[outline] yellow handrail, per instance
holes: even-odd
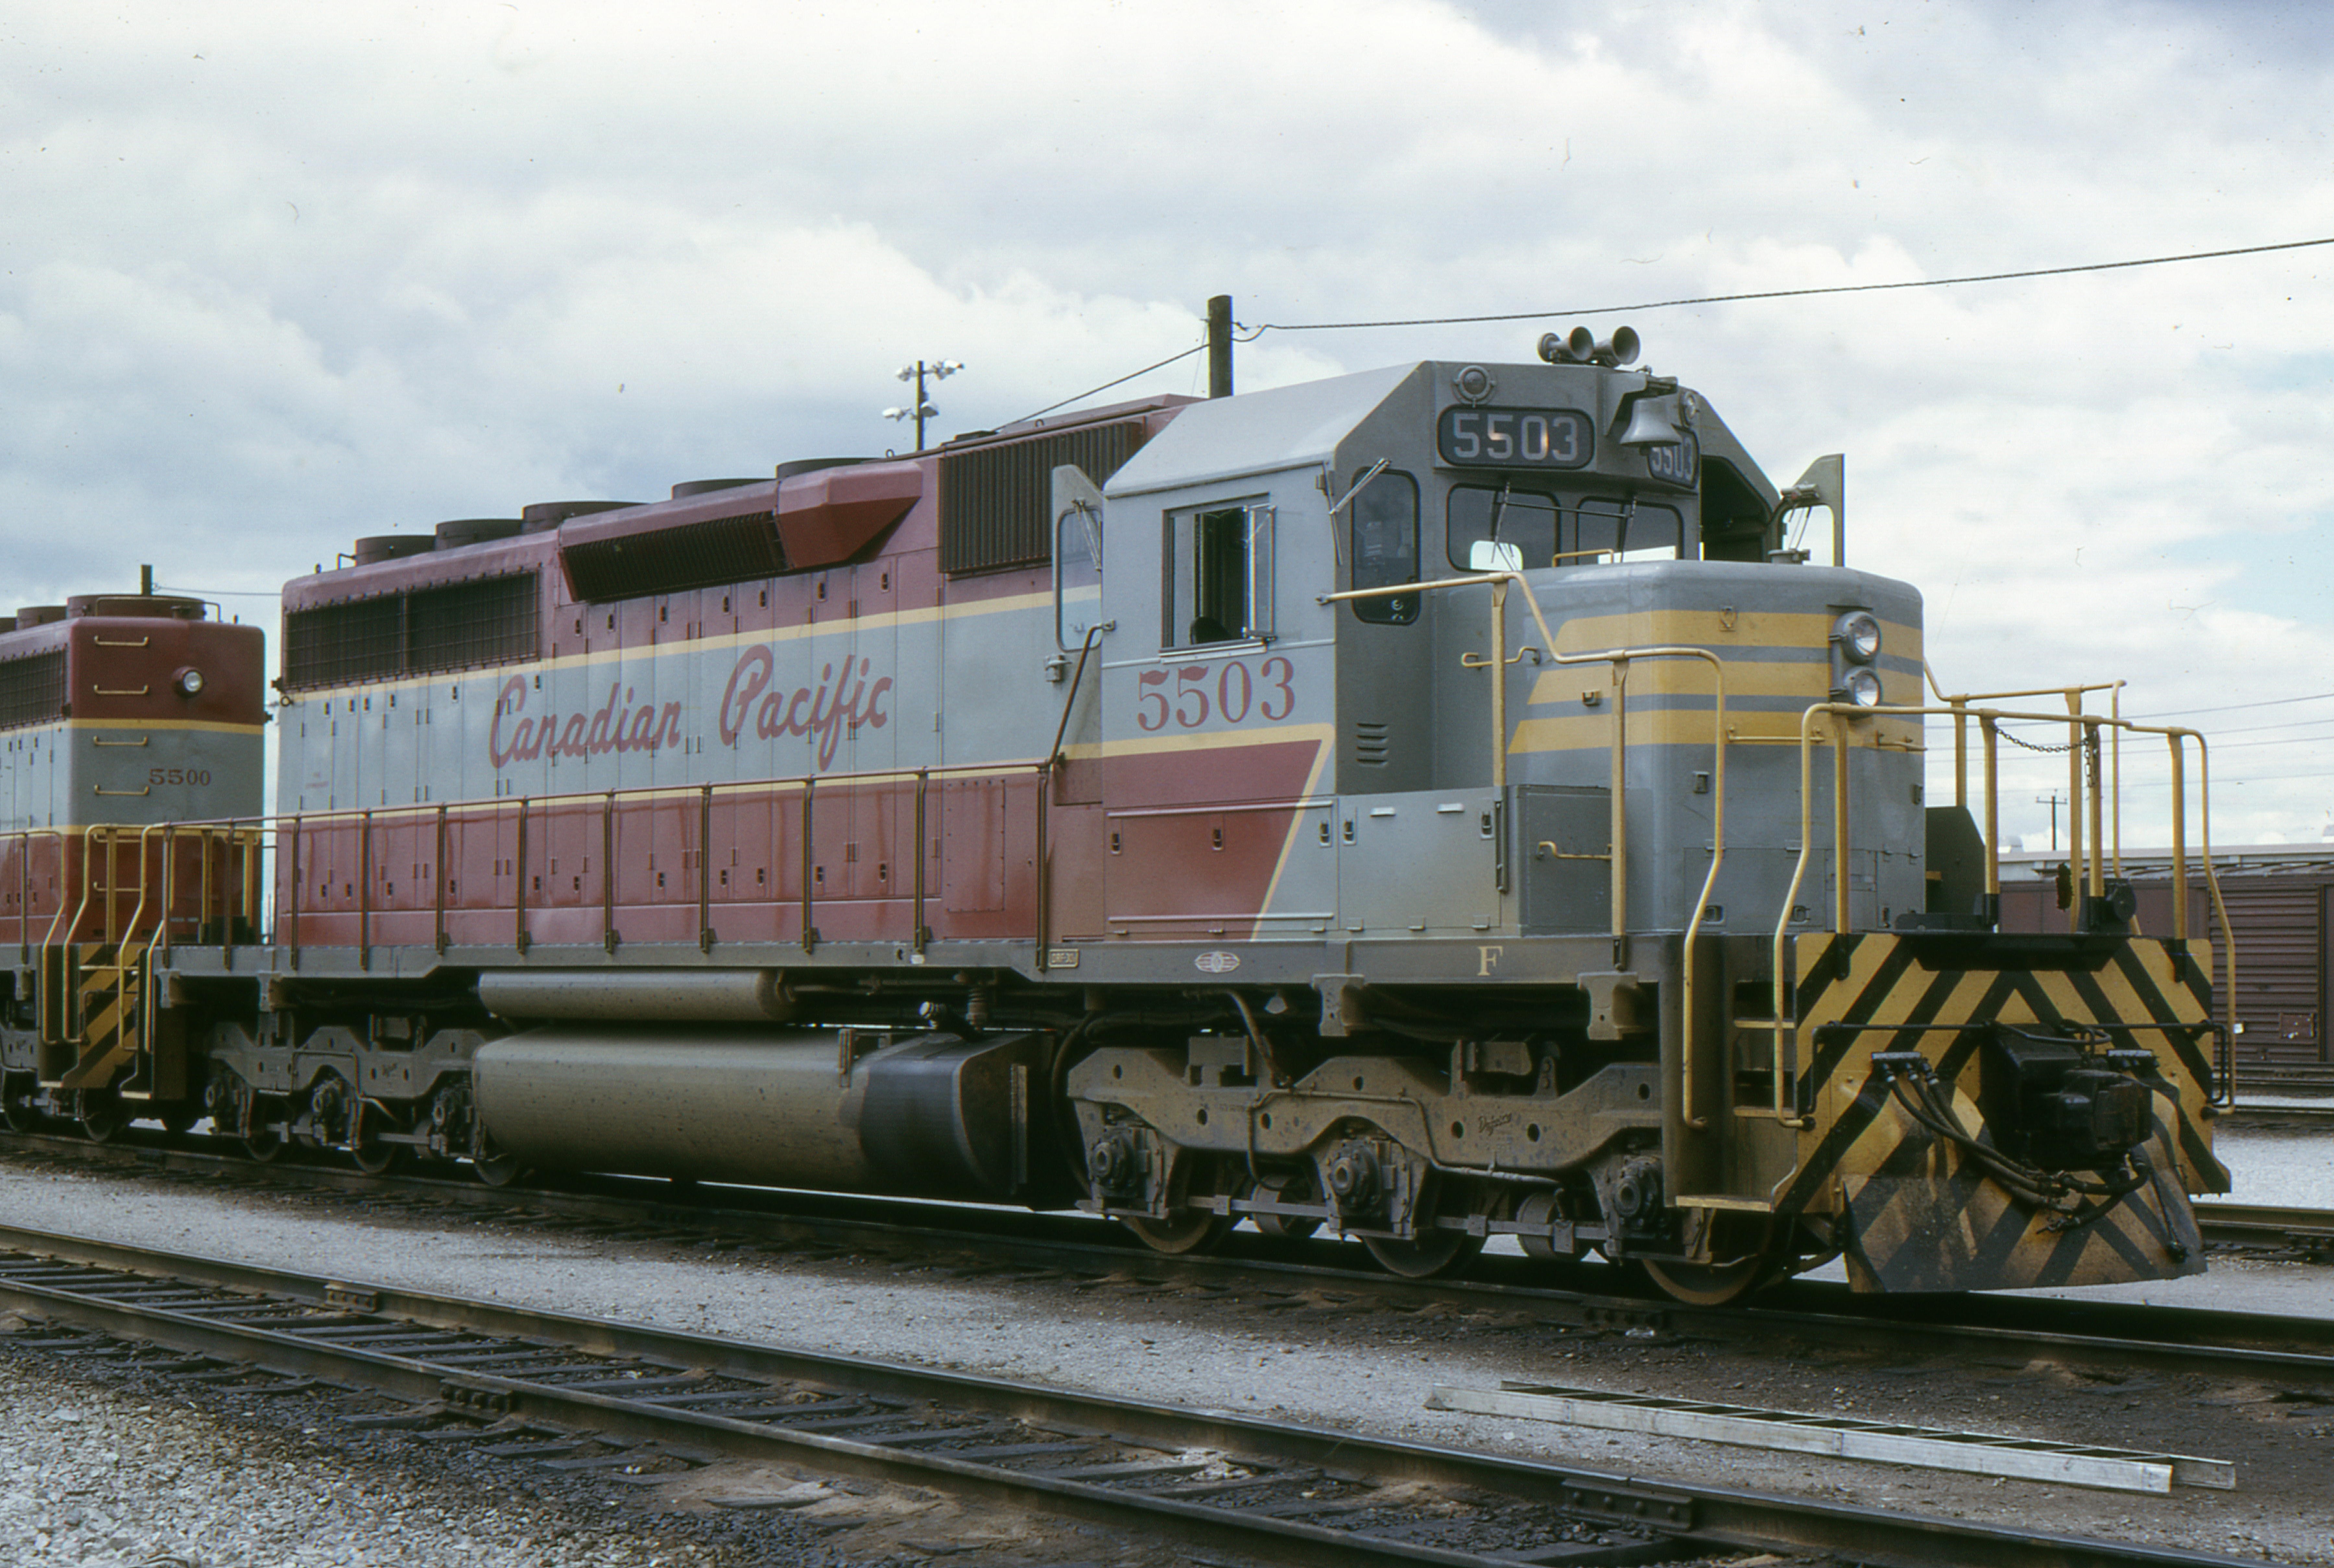
[[[2072,709],[2064,715],[1968,707],[1969,697],[1955,697],[1944,706],[1815,704],[1804,711],[1801,721],[1800,851],[1772,936],[1771,978],[1777,1040],[1775,1097],[1778,1120],[1796,1128],[1809,1125],[1806,1118],[1783,1116],[1782,1036],[1788,1030],[1795,1069],[1799,1053],[1799,1023],[1786,1015],[1786,953],[1791,914],[1813,856],[1812,780],[1818,716],[1826,717],[1835,755],[1833,795],[1835,876],[1833,931],[1844,935],[1849,925],[1847,843],[1849,815],[1846,727],[1851,721],[1866,717],[1953,716],[1958,724],[1976,717],[1983,741],[1986,886],[1990,906],[2000,897],[1998,738],[2002,720],[2068,725],[2076,778],[2085,793],[2072,803],[2074,815],[2089,817],[2094,840],[2093,855],[2086,863],[2079,847],[2074,851],[2076,863],[2085,865],[2084,890],[2091,899],[2103,896],[2105,871],[2097,849],[2104,784],[2099,767],[2082,769],[2083,755],[2095,753],[2102,731],[2164,735],[2173,753],[2175,939],[2187,939],[2184,741],[2194,739],[2199,755],[2204,877],[2221,927],[2224,1038],[2233,1038],[2236,948],[2212,858],[2209,833],[2209,747],[2203,734],[2190,727],[2145,725],[2112,715],[2084,713],[2079,706],[2082,692],[2110,688],[2092,686],[2014,695],[2061,695]]]

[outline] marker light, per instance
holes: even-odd
[[[191,667],[187,667],[178,671],[173,679],[174,688],[184,697],[192,697],[200,694],[205,688],[206,678],[200,669]]]

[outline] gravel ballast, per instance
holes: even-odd
[[[0,1445],[7,1482],[0,1490],[0,1539],[10,1564],[72,1564],[77,1568],[176,1563],[202,1568],[372,1568],[391,1564],[476,1564],[482,1568],[556,1568],[584,1561],[613,1568],[677,1568],[711,1563],[714,1550],[694,1541],[674,1541],[625,1515],[598,1528],[577,1522],[577,1509],[528,1497],[516,1488],[416,1473],[402,1463],[375,1463],[319,1444],[317,1435],[234,1422],[162,1393],[149,1399],[58,1373],[53,1362],[0,1358]]]
[[[2044,1363],[1971,1365],[1857,1349],[1741,1346],[1622,1334],[1563,1337],[1523,1313],[1435,1309],[1405,1313],[1324,1301],[1320,1310],[1271,1314],[1230,1309],[1201,1294],[970,1277],[880,1258],[719,1254],[653,1241],[605,1242],[487,1219],[375,1215],[280,1191],[214,1190],[189,1182],[0,1162],[0,1215],[11,1223],[374,1282],[864,1357],[922,1362],[1180,1403],[1284,1416],[1384,1436],[1539,1457],[1606,1472],[1755,1487],[1856,1505],[2292,1562],[2334,1563],[2334,1410],[2275,1387],[2182,1378],[2109,1378]],[[2052,1487],[1426,1410],[1435,1383],[1495,1388],[1502,1379],[1529,1380],[2228,1458],[2238,1464],[2237,1491],[2149,1496]],[[2334,1271],[2236,1262],[2223,1272],[2329,1300]],[[600,1562],[575,1555],[480,1561]]]

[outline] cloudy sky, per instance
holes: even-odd
[[[1635,325],[1654,367],[1700,387],[1781,483],[1824,451],[1848,454],[1851,560],[1922,586],[1938,678],[1957,689],[2125,677],[2127,712],[2189,714],[2215,736],[2217,841],[2316,840],[2334,819],[2334,303],[2322,286],[2334,247],[2012,283],[1613,313],[1632,302],[2065,265],[2334,236],[2334,14],[2305,3],[1596,4],[1440,0],[761,4],[50,4],[0,9],[0,519],[14,604],[133,582],[136,566],[268,620],[267,591],[364,535],[574,496],[659,497],[673,481],[900,444],[893,369],[921,353],[970,366],[937,391],[941,431],[994,426],[1194,344],[1208,294],[1235,294],[1247,389],[1426,356],[1522,358],[1547,327]],[[2007,792],[2039,849],[2059,768],[2039,757]],[[1545,322],[1297,332],[1307,322],[1517,313]],[[2164,769],[2134,765],[2130,837],[2161,842]],[[1200,390],[1201,361],[1184,360],[1125,390]]]

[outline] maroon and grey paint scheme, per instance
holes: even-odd
[[[1782,548],[1785,505],[1841,504],[1837,459],[1779,494],[1709,405],[1612,343],[1549,338],[1537,364],[1414,363],[1206,401],[1162,398],[979,434],[902,458],[790,462],[764,479],[691,483],[658,504],[564,503],[361,541],[356,563],[287,585],[268,941],[193,927],[145,957],[79,956],[101,985],[20,969],[5,1101],[11,1121],[62,1111],[100,1131],[107,1072],[167,1121],[204,1114],[261,1157],[300,1139],[378,1167],[409,1153],[467,1160],[491,1180],[534,1164],[1082,1205],[1169,1251],[1205,1246],[1230,1223],[1353,1236],[1400,1272],[1430,1274],[1503,1235],[1536,1255],[1625,1257],[1689,1300],[1727,1301],[1842,1247],[1874,1288],[1963,1287],[2184,1273],[2185,1196],[2216,1179],[2205,1129],[2207,967],[2180,941],[2143,943],[2098,899],[2063,941],[1997,931],[1983,880],[1968,813],[1924,804],[1921,600],[1911,585]],[[1986,1257],[1935,1251],[1905,1216],[1987,1214]],[[121,1028],[53,1076],[70,999]],[[38,1011],[41,1073],[17,1065]],[[2170,965],[2183,985],[2109,983]]]
[[[427,671],[339,685],[290,686],[282,715],[285,842],[275,863],[278,927],[303,948],[401,948],[526,954],[545,948],[735,949],[1035,940],[1038,929],[1041,795],[1060,797],[1072,832],[1082,815],[1061,791],[1040,788],[1063,695],[1042,669],[1055,604],[1044,565],[950,577],[938,569],[938,461],[931,457],[818,469],[772,482],[574,519],[551,531],[321,574],[287,586],[286,616],[502,580],[530,582],[542,656],[497,668]],[[661,538],[757,514],[787,569],[767,577],[611,600],[579,598],[575,587],[622,583],[624,553],[648,554]],[[1163,418],[1146,404],[1113,418]]]

